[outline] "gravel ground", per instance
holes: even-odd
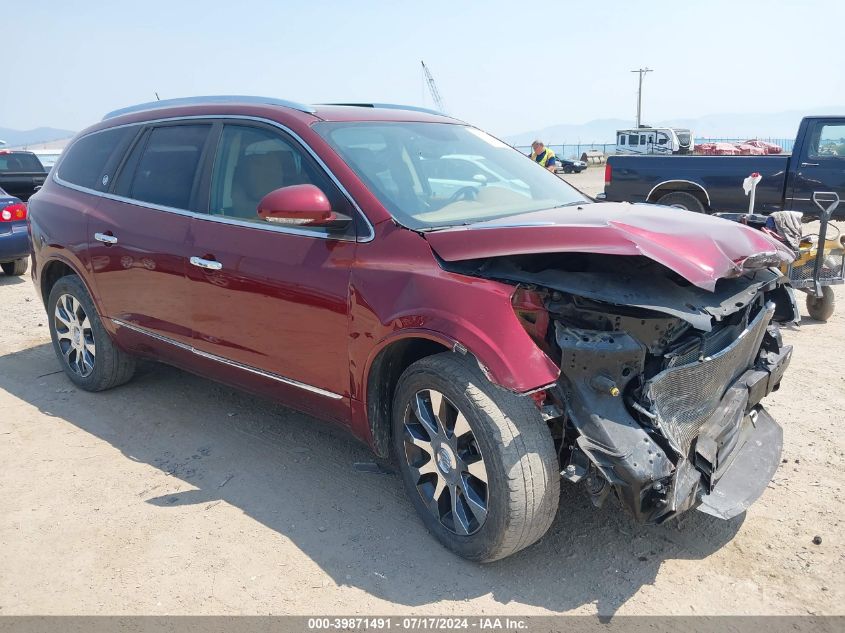
[[[614,613],[637,614],[831,614],[844,612],[843,479],[845,444],[841,428],[845,397],[845,308],[826,325],[808,320],[784,333],[796,353],[781,390],[767,399],[769,410],[785,429],[784,460],[764,496],[744,515],[726,522],[695,512],[663,526],[637,526],[612,502],[596,510],[581,487],[564,485],[558,519],[541,543],[504,561],[482,566],[455,559],[428,536],[405,497],[398,476],[357,471],[352,465],[372,459],[367,449],[337,430],[304,415],[165,366],[145,365],[131,384],[100,394],[81,393],[62,374],[50,346],[43,308],[28,278],[0,277],[3,326],[0,331],[0,614],[469,614]],[[567,178],[587,191],[600,188],[601,168]],[[845,305],[841,286],[836,298]]]

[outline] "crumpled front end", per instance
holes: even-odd
[[[619,260],[583,255],[580,259],[564,258],[555,266],[526,259],[485,262],[483,275],[519,283],[513,306],[528,332],[562,368],[558,384],[545,391],[544,414],[559,444],[563,477],[572,481],[585,480],[594,501],[599,506],[612,491],[639,521],[660,522],[695,507],[725,519],[741,513],[764,491],[780,461],[782,436],[780,428],[764,409],[760,401],[777,388],[792,356],[792,346],[783,345],[777,323],[798,318],[794,298],[779,271],[761,268],[734,278],[719,280],[712,292],[693,286],[654,262],[631,258],[625,273],[619,273]],[[541,306],[548,320],[531,316]]]
[[[674,346],[653,338],[652,332],[665,336],[671,324],[665,319],[642,319],[629,331],[584,330],[557,322],[555,337],[561,351],[561,390],[569,421],[578,433],[568,455],[564,476],[576,479],[587,474],[595,500],[600,501],[611,488],[639,520],[659,522],[700,504],[726,519],[741,512],[763,492],[779,463],[781,450],[780,429],[760,405],[762,398],[777,388],[790,359],[793,348],[783,345],[776,327],[771,321],[775,308],[773,303],[763,303],[762,299],[738,314],[738,323],[720,328],[709,335],[684,337]],[[755,462],[755,468],[739,480],[722,481],[737,460]],[[739,331],[735,340],[728,331]]]

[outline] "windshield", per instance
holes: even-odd
[[[539,210],[588,202],[584,196],[564,181],[514,149],[475,128],[459,124],[407,122],[321,122],[313,126],[345,160],[398,222],[407,227],[421,230],[466,224]]]

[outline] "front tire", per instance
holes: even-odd
[[[695,196],[689,193],[680,191],[676,191],[665,195],[660,198],[657,203],[663,205],[682,209],[699,213],[706,213],[705,205]]]
[[[828,286],[822,286],[822,297],[819,298],[812,294],[808,294],[806,302],[806,306],[810,317],[817,321],[826,322],[833,315],[835,308],[835,295],[832,287]]]
[[[0,264],[5,275],[10,276],[20,276],[26,273],[28,266],[28,258],[21,258],[10,262]]]
[[[543,536],[553,521],[558,507],[560,483],[558,463],[551,435],[531,398],[518,396],[490,383],[472,359],[449,352],[424,358],[408,367],[399,380],[393,404],[393,446],[407,493],[426,527],[443,545],[460,556],[474,561],[487,562],[503,558],[533,544]]]
[[[47,304],[49,327],[55,353],[65,373],[72,382],[83,390],[95,392],[112,388],[130,380],[135,370],[135,359],[121,350],[115,345],[101,323],[93,302],[80,278],[73,274],[59,279],[51,290]]]

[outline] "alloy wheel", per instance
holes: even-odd
[[[446,529],[458,535],[469,535],[478,531],[486,520],[488,509],[488,478],[484,460],[473,432],[466,418],[448,398],[435,389],[417,391],[406,411],[404,422],[404,454],[416,488],[428,509]]]
[[[76,374],[84,378],[90,375],[94,369],[96,350],[91,322],[82,305],[76,298],[69,294],[63,294],[58,299],[54,313],[54,325],[57,337],[57,341],[65,363]]]

